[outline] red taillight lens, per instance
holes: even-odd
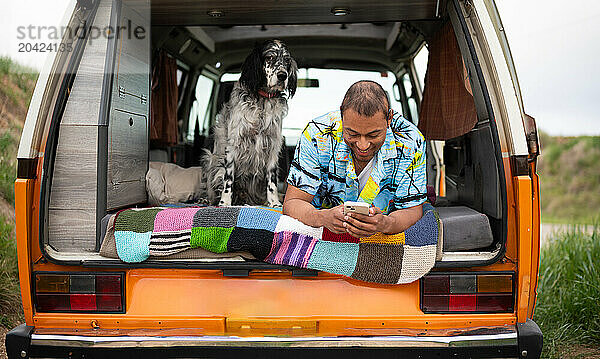
[[[422,308],[424,312],[447,312],[449,309],[449,295],[426,295],[422,296],[421,305],[422,303]]]
[[[487,311],[506,311],[509,307],[512,312],[513,302],[513,298],[512,294],[479,294],[477,297],[477,306],[478,310]]]
[[[433,273],[421,278],[421,309],[426,313],[443,313],[476,312],[482,313],[505,312],[512,312],[514,308],[514,295],[513,291],[514,273]]]
[[[464,311],[477,311],[476,304],[476,295],[472,294],[473,295],[453,295],[449,296],[449,311],[455,311],[453,312]]]
[[[123,295],[123,274],[71,273],[67,274],[35,273],[35,287],[36,311],[42,312],[124,312]]]
[[[121,275],[96,275],[96,293],[113,294],[120,294],[122,289],[121,288]]]
[[[423,292],[426,294],[445,294],[449,293],[449,276],[445,275],[433,275],[429,276],[426,276],[422,278],[423,286]]]
[[[96,303],[98,311],[104,311],[117,312],[123,310],[121,296],[113,294],[97,294],[96,297]]]
[[[96,294],[70,294],[70,302],[71,310],[76,311],[97,311],[96,302]]]
[[[70,311],[70,302],[68,294],[45,294],[37,293],[36,296],[36,307],[37,311],[41,312],[62,311]]]

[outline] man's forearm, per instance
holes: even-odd
[[[404,231],[416,223],[422,216],[422,205],[417,206],[413,207],[407,209],[395,211],[386,216],[386,224],[385,228],[384,233],[389,234],[396,234]]]
[[[309,226],[316,227],[320,227],[324,226],[323,217],[321,212],[322,210],[317,209],[310,203],[300,199],[290,199],[285,202],[283,208],[283,214],[284,214],[299,220],[305,224]]]

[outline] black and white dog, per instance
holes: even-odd
[[[204,160],[204,168],[207,176],[208,196],[210,204],[223,206],[246,204],[276,206],[281,206],[278,196],[277,182],[278,157],[282,144],[282,121],[288,110],[287,100],[295,94],[297,83],[297,65],[285,44],[278,40],[268,40],[255,48],[242,64],[240,80],[235,83],[229,100],[217,116],[214,131],[214,149]]]

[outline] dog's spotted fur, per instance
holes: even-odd
[[[278,157],[282,144],[282,121],[288,112],[287,99],[295,94],[297,79],[297,66],[285,45],[279,40],[269,40],[254,49],[242,66],[242,73],[239,81],[235,83],[230,99],[217,116],[214,132],[214,150],[205,159],[205,170],[207,175],[209,203],[221,205],[245,204],[281,206],[277,191],[277,179]]]

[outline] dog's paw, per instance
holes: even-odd
[[[274,200],[269,200],[267,204],[270,207],[282,207],[282,203],[278,200],[276,199]]]
[[[231,199],[229,198],[222,198],[219,202],[218,206],[231,206]]]

